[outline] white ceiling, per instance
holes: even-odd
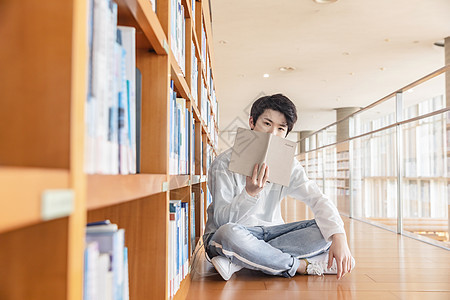
[[[444,48],[432,45],[450,35],[450,0],[340,0],[331,4],[318,4],[311,0],[211,0],[213,43],[215,55],[215,73],[216,93],[220,109],[219,128],[222,133],[237,126],[245,126],[248,121],[249,105],[259,96],[264,94],[283,93],[295,103],[299,111],[299,120],[294,130],[317,130],[335,121],[335,108],[352,106],[363,107],[439,68],[444,66]],[[297,69],[291,72],[280,72],[279,67],[290,66]],[[270,74],[269,79],[262,76],[266,73]]]

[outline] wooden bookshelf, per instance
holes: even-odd
[[[139,198],[145,197],[162,192],[164,188],[164,183],[167,183],[167,175],[163,174],[136,174],[134,175],[88,175],[87,190],[87,209],[96,209],[102,207],[113,205]]]
[[[130,299],[169,299],[168,273],[169,217],[169,200],[178,199],[195,205],[195,228],[197,240],[202,236],[206,218],[207,191],[206,144],[212,145],[212,152],[217,155],[217,144],[213,143],[207,121],[201,114],[201,86],[208,87],[206,65],[200,59],[206,55],[202,52],[201,27],[205,27],[211,77],[214,78],[211,26],[209,16],[209,1],[195,1],[195,17],[192,13],[191,0],[181,0],[185,10],[186,65],[184,73],[171,49],[170,0],[158,0],[156,14],[149,0],[114,0],[118,5],[118,24],[136,27],[136,66],[142,74],[140,156],[140,173],[131,175],[85,174],[85,153],[86,133],[85,116],[88,86],[88,1],[78,0],[36,2],[26,1],[8,1],[2,5],[3,26],[0,30],[0,39],[9,41],[0,51],[0,83],[3,93],[1,100],[0,159],[0,269],[0,299],[62,299],[79,300],[83,298],[85,227],[86,222],[108,219],[125,230],[125,244],[128,249]],[[194,144],[195,161],[190,161],[196,171],[173,176],[170,172],[170,107],[169,100],[171,79],[178,97],[183,97],[195,123],[195,140],[192,135],[187,138]],[[43,215],[43,192],[60,190],[69,191],[73,197],[73,207],[63,216],[48,218]],[[187,295],[191,278],[187,275],[173,299],[184,299]],[[207,114],[211,115],[211,126],[218,132],[217,116],[211,107]],[[196,48],[197,66],[192,66],[192,43]],[[192,85],[197,85],[197,104],[193,100]],[[197,68],[198,76],[197,83],[192,81],[193,68]],[[205,99],[212,103],[209,89]]]
[[[167,36],[164,32],[157,15],[152,9],[150,1],[144,0],[117,0],[116,2],[119,6],[119,23],[122,25],[132,26],[137,28],[137,47],[148,50],[153,50],[160,55],[167,55],[169,51],[168,45]]]
[[[69,172],[66,170],[17,167],[0,167],[0,180],[2,187],[0,190],[0,199],[2,199],[2,203],[0,211],[0,233],[3,232],[38,223],[42,221],[41,212],[41,200],[42,194],[45,190],[54,189],[69,189]]]

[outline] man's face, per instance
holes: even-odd
[[[281,112],[270,109],[266,109],[258,118],[255,125],[252,117],[250,117],[249,124],[251,129],[260,132],[264,132],[273,134],[280,137],[285,138],[287,133],[288,127],[285,116]]]

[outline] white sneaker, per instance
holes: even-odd
[[[327,268],[328,264],[328,253],[324,253],[319,255],[312,257],[306,259],[309,263],[307,267],[307,274],[312,275],[317,275],[332,274],[336,275],[337,273],[337,266],[336,261],[333,257],[333,262],[331,268]],[[355,265],[355,261],[353,257],[352,258],[352,263],[351,267],[352,271]]]
[[[220,256],[216,256],[211,259],[211,262],[214,266],[217,271],[222,277],[225,281],[228,281],[234,273],[242,269],[244,267],[235,264],[231,262],[231,260],[226,257]]]

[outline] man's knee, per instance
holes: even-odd
[[[222,240],[227,239],[225,240],[231,239],[236,236],[240,232],[245,229],[245,227],[241,225],[234,223],[227,223],[218,228],[214,235],[213,239],[216,240]]]

